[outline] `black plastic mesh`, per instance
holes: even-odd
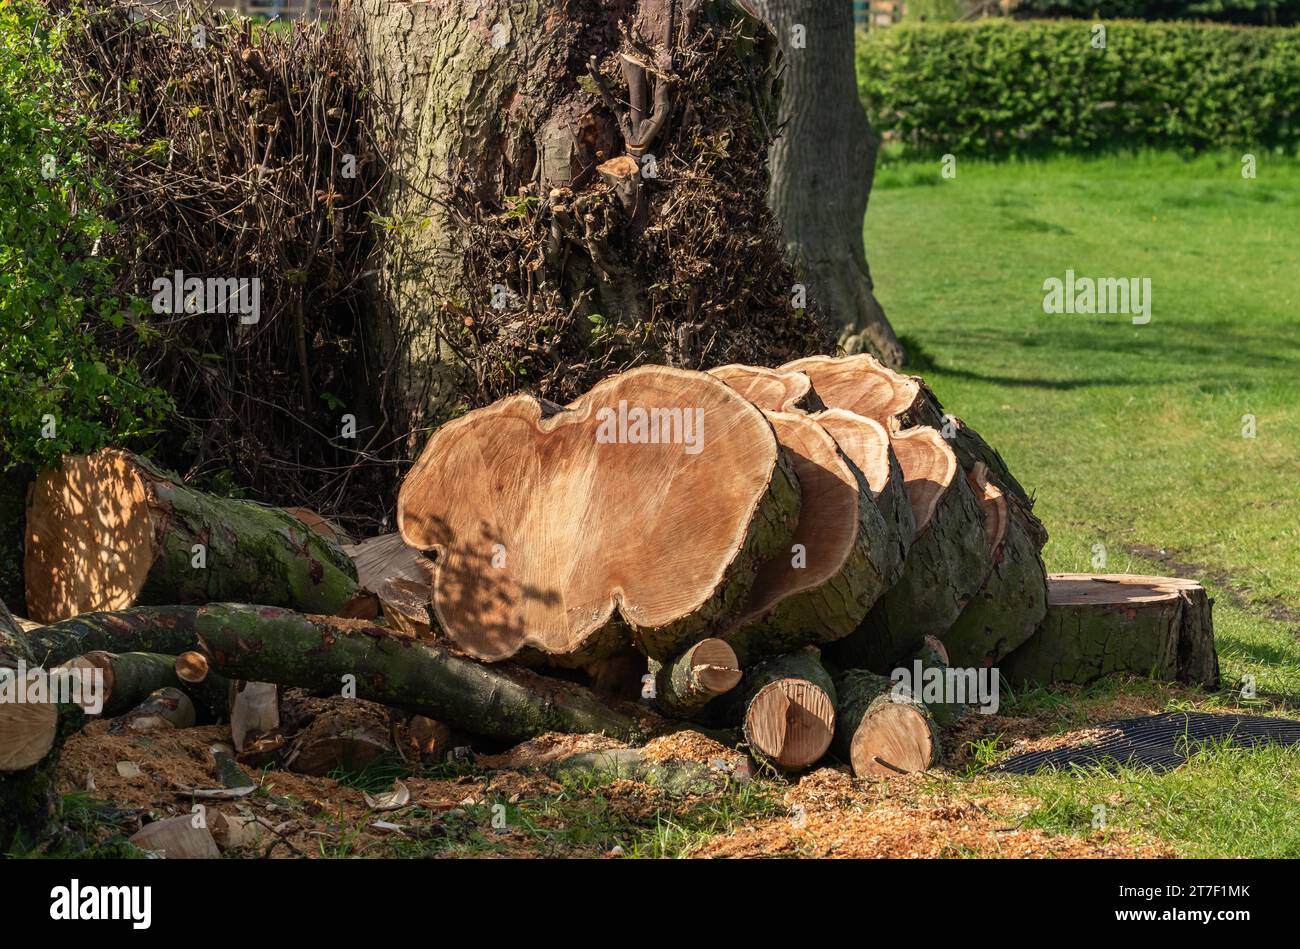
[[[1288,745],[1300,743],[1300,721],[1275,717],[1197,712],[1175,712],[1105,723],[1096,727],[1109,732],[1104,738],[1084,744],[1018,754],[992,769],[996,772],[1031,774],[1045,769],[1066,770],[1077,767],[1101,767],[1113,770],[1120,766],[1144,767],[1160,772],[1172,770],[1185,762],[1197,743],[1217,739],[1229,739],[1238,747],[1254,747],[1269,743]]]

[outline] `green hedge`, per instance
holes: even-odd
[[[1300,0],[1018,0],[1012,12],[1016,18],[1072,17],[1077,18],[1124,18],[1138,20],[1205,20],[1228,23],[1274,26],[1294,25],[1300,21]]]
[[[1202,24],[1107,21],[1105,50],[1092,47],[1092,22],[991,20],[970,24],[906,24],[865,34],[858,44],[859,86],[876,128],[925,153],[995,154],[1165,147],[1200,149],[1227,147],[1292,149],[1300,145],[1300,28],[1249,28]]]

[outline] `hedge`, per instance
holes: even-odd
[[[1011,13],[1017,18],[1121,18],[1139,20],[1205,20],[1227,23],[1274,26],[1288,26],[1300,23],[1300,0],[1018,0]]]
[[[1228,147],[1290,150],[1300,146],[1300,28],[1252,28],[1190,23],[1106,22],[1105,49],[1093,48],[1093,22],[989,20],[970,24],[905,24],[863,35],[858,44],[859,89],[877,130],[896,137],[916,152],[994,154],[1169,147],[1194,150]]]

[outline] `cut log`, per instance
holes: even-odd
[[[1184,579],[1130,575],[1050,574],[1048,580],[1048,613],[1035,634],[1002,662],[1001,671],[1013,683],[1086,683],[1116,672],[1187,682],[1214,688],[1219,685],[1219,669],[1213,634],[1212,601],[1200,584]]]
[[[280,691],[275,683],[261,681],[238,681],[230,695],[230,718],[232,742],[239,753],[272,751],[284,744],[281,732]]]
[[[723,637],[733,647],[742,664],[791,651],[805,645],[830,642],[848,635],[858,626],[887,586],[880,563],[887,559],[889,547],[883,519],[862,476],[844,456],[827,430],[804,414],[765,412],[783,449],[789,452],[800,487],[801,505],[797,526],[788,546],[760,566],[755,584],[738,617],[725,629]]]
[[[144,652],[115,653],[95,650],[87,653],[78,660],[102,674],[103,688],[102,717],[114,717],[130,712],[160,689],[178,689],[188,696],[202,722],[221,720],[225,715],[225,691],[230,684],[220,676],[204,677],[202,684],[184,681],[176,672],[177,659],[171,656]]]
[[[755,756],[785,770],[798,770],[810,766],[822,757],[830,746],[836,727],[836,693],[831,678],[822,665],[816,649],[810,647],[793,653],[766,660],[747,670],[741,685],[732,694],[737,699],[724,699],[731,707],[733,720],[739,722],[746,742]]]
[[[940,748],[938,728],[929,710],[922,703],[894,698],[894,684],[889,679],[864,670],[848,670],[836,678],[835,685],[838,698],[835,743],[837,755],[849,763],[856,776],[890,776],[926,770],[938,763]]]
[[[60,805],[57,768],[59,752],[66,737],[79,729],[84,721],[84,714],[78,705],[70,703],[16,701],[20,689],[24,699],[32,695],[26,688],[43,675],[25,632],[19,628],[4,604],[0,601],[0,688],[9,693],[0,704],[0,854],[31,845],[49,832],[57,817]]]
[[[404,481],[398,499],[398,525],[404,541],[418,549],[438,552],[432,610],[440,628],[462,651],[489,662],[519,656],[573,666],[616,652],[633,641],[651,658],[668,659],[732,619],[752,587],[757,566],[788,546],[799,508],[799,486],[764,414],[725,384],[708,374],[646,365],[607,379],[565,409],[523,395],[513,396],[451,422],[436,431]]]
[[[384,580],[377,591],[384,619],[388,629],[420,639],[428,638],[431,634],[431,622],[429,610],[432,593],[430,583],[394,577]]]
[[[951,666],[949,656],[943,644],[933,636],[926,636],[920,648],[911,656],[911,662],[902,664],[910,672],[909,689],[914,699],[920,699],[938,726],[949,727],[960,721],[969,712],[969,702],[978,697],[977,687],[978,681],[972,677],[977,670],[969,669],[949,671]],[[933,695],[927,681],[932,676],[944,686]],[[897,682],[898,669],[892,674]],[[960,682],[956,679],[958,675],[963,676]]]
[[[651,660],[650,671],[655,677],[654,705],[662,713],[670,718],[688,719],[694,716],[712,699],[728,692],[740,682],[743,674],[734,651],[723,639],[707,638],[694,645],[674,660],[663,664]]]
[[[1032,636],[1047,613],[1047,576],[1027,515],[1015,496],[1005,494],[988,478],[988,469],[979,461],[967,477],[983,511],[992,569],[981,590],[970,602],[957,620],[941,637],[953,666],[960,667],[992,667]]]
[[[902,571],[907,553],[915,537],[917,529],[903,470],[891,444],[891,436],[879,422],[843,409],[826,409],[810,416],[828,431],[845,456],[856,466],[868,485],[873,500],[881,514],[885,528],[884,559],[880,567],[887,587],[896,583]]]
[[[358,770],[375,761],[397,753],[388,712],[384,707],[364,700],[335,698],[320,701],[321,707],[309,725],[294,740],[285,764],[293,772],[317,776],[325,776],[336,770]]]
[[[194,725],[197,717],[194,705],[187,695],[175,688],[163,688],[155,691],[136,707],[113,722],[109,730],[113,734],[128,732],[149,732],[179,728],[188,728]]]
[[[244,501],[221,499],[192,490],[137,456],[107,448],[92,456],[66,456],[60,468],[43,471],[32,487],[27,527],[24,570],[30,616],[45,623],[90,611],[118,609],[137,604],[202,603],[225,599],[286,606],[327,614],[345,612],[358,593],[355,570],[341,548],[279,509]]]
[[[999,454],[976,431],[945,411],[923,379],[894,372],[868,353],[842,357],[811,356],[787,364],[781,368],[802,372],[809,376],[822,399],[830,407],[847,409],[878,421],[891,431],[923,426],[938,430],[949,443],[964,470],[970,471],[977,462],[983,462],[997,485],[1018,499],[1027,514],[1037,547],[1041,550],[1047,539],[1046,530],[1032,513],[1032,500],[1012,474]]]
[[[815,412],[826,408],[815,391],[808,376],[799,372],[738,364],[731,364],[709,370],[710,374],[723,381],[761,409],[778,412]]]
[[[858,629],[846,638],[827,646],[827,655],[841,668],[863,668],[887,675],[898,661],[914,653],[928,634],[942,638],[985,582],[991,567],[982,511],[953,453],[938,433],[928,428],[915,428],[894,434],[893,445],[906,476],[917,532],[898,581],[882,596]]]
[[[338,693],[346,684],[355,684],[357,697],[432,717],[464,732],[516,741],[548,732],[603,733],[626,741],[642,736],[638,722],[609,708],[582,686],[543,677],[512,665],[488,666],[459,656],[433,643],[421,643],[359,620],[301,614],[278,608],[213,603],[206,606],[140,607],[112,613],[89,613],[43,627],[27,635],[33,652],[55,664],[94,650],[146,650],[174,655],[188,650],[203,651],[213,671],[230,677],[295,686],[325,694]]]
[[[386,580],[399,579],[428,584],[432,579],[432,563],[418,551],[406,545],[399,534],[391,533],[364,540],[357,544],[344,545],[343,549],[355,566],[359,585],[365,590],[376,593]]]
[[[193,651],[187,651],[176,657],[173,665],[176,675],[180,680],[189,684],[197,684],[202,682],[208,677],[209,669],[206,657],[201,653]]]
[[[436,763],[442,761],[453,747],[453,734],[450,728],[445,724],[421,715],[413,715],[399,731],[406,745],[421,759]]]

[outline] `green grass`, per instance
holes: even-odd
[[[1241,179],[1239,154],[1200,158],[1152,154],[1131,157],[1000,163],[960,162],[956,179],[942,180],[939,162],[882,161],[867,218],[866,240],[879,297],[923,374],[946,406],[995,444],[1025,487],[1037,493],[1037,510],[1052,535],[1044,554],[1049,569],[1092,571],[1096,545],[1105,545],[1105,572],[1188,572],[1203,580],[1216,598],[1216,632],[1226,687],[1251,674],[1271,709],[1300,706],[1300,249],[1300,162],[1261,155],[1256,180]],[[1300,752],[1284,750],[1246,752],[1217,749],[1170,775],[1042,776],[1025,783],[1046,802],[1030,821],[1060,830],[1091,826],[1091,804],[1120,794],[1110,820],[1164,837],[1189,854],[1299,855]],[[1044,314],[1043,281],[1071,269],[1079,276],[1150,277],[1153,318],[1144,326],[1125,316]],[[1021,710],[1060,714],[1062,730],[1070,725],[1069,703],[1043,692],[1015,700]],[[1256,417],[1256,438],[1242,438],[1243,415]],[[1206,697],[1205,708],[1232,704],[1232,694]],[[1100,691],[1142,687],[1106,682]]]

